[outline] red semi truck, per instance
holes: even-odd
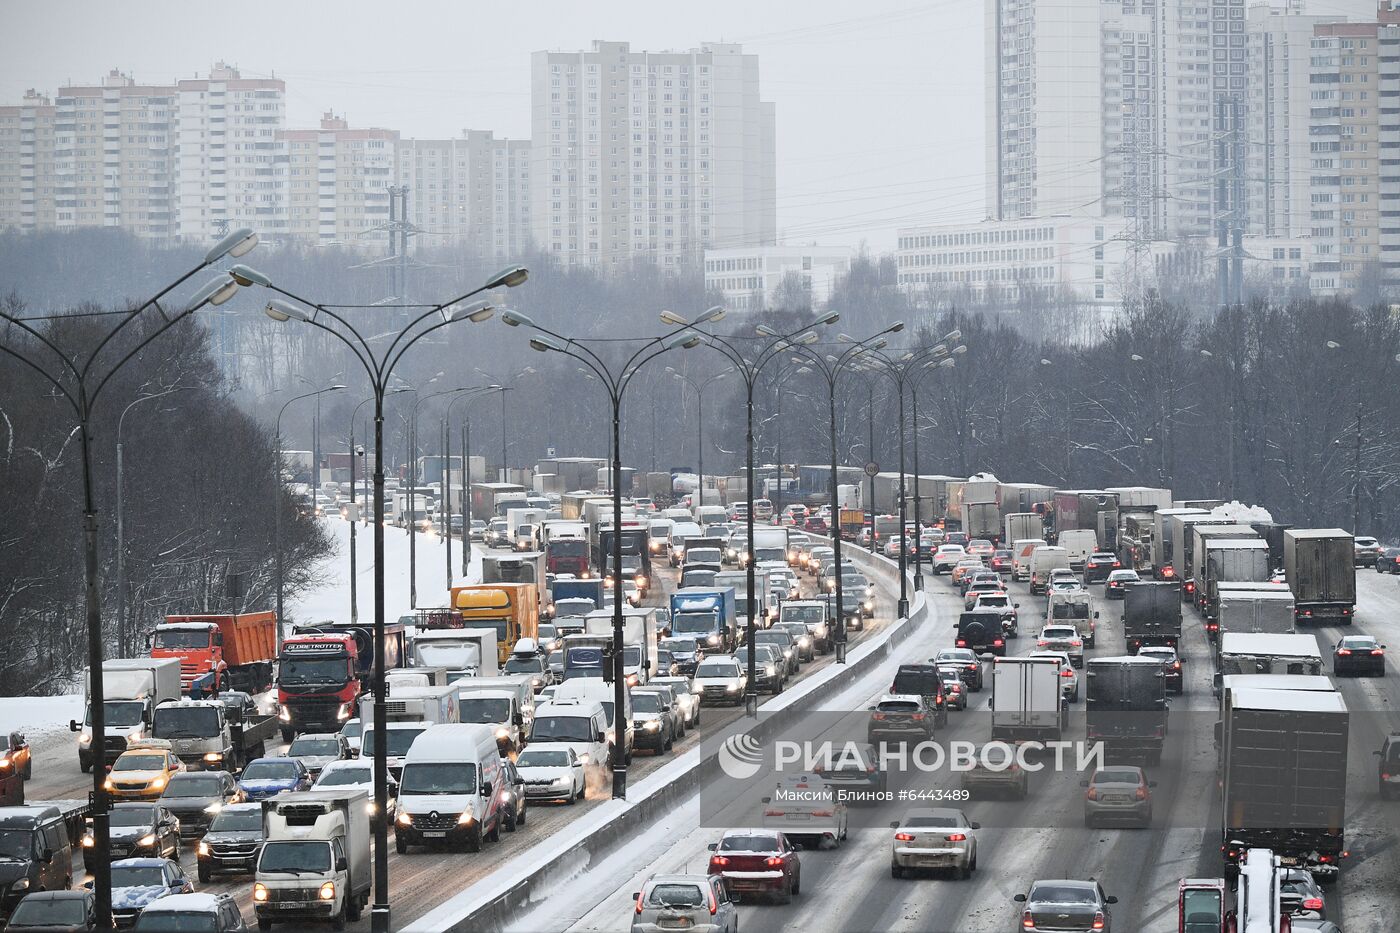
[[[279,657],[278,692],[278,718],[282,737],[286,741],[303,732],[336,732],[355,714],[362,689],[357,642],[353,634],[345,632],[296,634],[284,640]]]
[[[236,614],[169,615],[154,630],[149,655],[153,658],[176,658],[180,660],[182,691],[188,694],[195,683],[206,696],[231,688],[256,694],[272,687],[272,666],[277,654],[277,617],[272,611]]]

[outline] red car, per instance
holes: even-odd
[[[808,532],[821,535],[827,534],[828,528],[825,519],[819,516],[814,515],[808,517],[804,524],[804,529]]]
[[[775,895],[782,903],[788,903],[792,896],[800,893],[801,866],[796,849],[780,831],[758,829],[726,830],[719,842],[708,845],[711,854],[707,873],[723,877],[727,889],[736,900],[743,894]]]
[[[994,552],[989,562],[990,569],[999,573],[1010,573],[1012,570],[1012,551],[1005,549],[1001,549]]]

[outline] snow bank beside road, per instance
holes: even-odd
[[[36,737],[69,732],[69,720],[83,720],[83,693],[42,697],[0,697],[0,730],[22,732],[32,742]]]
[[[287,622],[317,622],[330,619],[348,621],[350,613],[350,523],[335,515],[320,519],[334,543],[336,549],[314,569],[319,583],[286,604]],[[385,526],[385,585],[386,617],[391,620],[411,611],[409,535],[403,528]],[[447,602],[446,545],[440,536],[419,533],[414,547],[419,607],[442,606]],[[362,621],[372,619],[374,600],[373,526],[359,523],[356,532],[356,580],[358,613]],[[480,552],[474,547],[466,580],[477,583],[481,577]],[[453,582],[461,581],[459,541],[453,541]]]

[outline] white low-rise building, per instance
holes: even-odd
[[[706,250],[704,259],[706,289],[722,292],[726,308],[737,311],[753,311],[777,307],[782,299],[779,292],[784,279],[791,274],[797,276],[809,295],[812,307],[825,305],[838,279],[849,273],[855,250],[847,247],[791,246]]]

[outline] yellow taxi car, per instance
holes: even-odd
[[[174,755],[169,740],[156,739],[129,743],[126,751],[121,754],[112,766],[104,787],[116,800],[146,800],[158,798],[165,789],[173,774],[184,769],[182,762]]]

